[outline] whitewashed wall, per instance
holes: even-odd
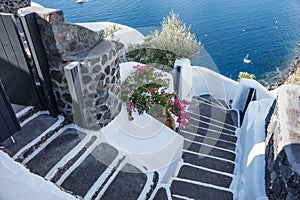
[[[208,94],[208,93],[217,98],[225,100],[227,103],[231,99],[233,99],[236,93],[239,84],[235,81],[222,75],[215,72],[207,68],[195,66],[191,66],[191,63],[186,59],[175,60],[175,66],[177,65],[181,66],[181,74],[180,72],[181,79],[179,85],[179,93],[180,97],[186,99],[190,99],[194,95]]]
[[[258,199],[267,199],[265,191],[265,119],[268,114],[269,110],[273,103],[274,99],[272,98],[267,98],[257,101],[252,101],[249,106],[245,114],[244,121],[239,131],[239,142],[238,146],[239,154],[239,162],[237,172],[238,172],[236,181],[238,194],[237,195],[237,199],[249,200]]]

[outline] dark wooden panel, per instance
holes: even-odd
[[[13,15],[9,14],[5,14],[1,13],[0,22],[0,38],[2,49],[0,50],[1,58],[1,63],[5,63],[0,66],[0,77],[4,85],[10,100],[13,103],[23,105],[28,105],[41,106],[40,101],[30,69],[22,43],[20,36],[17,29]]]
[[[23,93],[24,92],[16,92],[14,91],[18,91],[18,85],[20,80],[15,78],[17,77],[17,76],[15,67],[10,67],[14,65],[13,59],[15,56],[12,51],[8,36],[3,22],[1,18],[0,16],[0,19],[0,49],[0,59],[1,63],[0,68],[0,78],[2,81],[6,90],[8,96],[9,96],[11,100],[20,99],[24,98]],[[12,81],[14,81],[14,84],[11,84]],[[14,60],[16,63],[15,59]]]
[[[38,73],[39,78],[43,91],[45,98],[46,103],[51,115],[56,117],[57,113],[57,109],[56,102],[53,92],[50,75],[49,71],[49,67],[46,53],[45,52],[40,33],[36,20],[36,13],[31,12],[31,13],[20,14],[20,18],[21,22],[26,38],[33,60],[35,66]]]
[[[35,85],[30,68],[29,64],[26,58],[24,48],[13,17],[12,15],[2,15],[2,19],[6,28],[7,33],[9,36],[10,42],[17,62],[15,66],[16,66],[17,72],[20,73],[17,77],[18,78],[20,77],[23,84],[19,85],[25,94],[25,100],[27,100],[29,104],[34,105],[40,105],[39,97],[36,90]]]
[[[0,83],[0,131],[0,138],[1,142],[2,142],[11,136],[16,132],[21,129],[21,128],[18,122],[12,107],[11,106],[3,88],[1,82]]]
[[[11,136],[10,130],[9,129],[7,125],[4,120],[5,120],[5,118],[1,113],[0,111],[0,130],[1,128],[0,137],[0,142],[3,142],[4,141]]]

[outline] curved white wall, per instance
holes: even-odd
[[[23,200],[32,200],[36,199],[51,200],[55,199],[56,200],[76,200],[77,198],[67,193],[62,191],[53,183],[44,179],[44,178],[39,176],[32,173],[26,168],[22,165],[20,163],[16,162],[2,151],[0,151],[0,177],[1,181],[0,192],[0,199],[7,200],[11,199],[12,200],[22,199]]]
[[[240,129],[239,134],[239,163],[237,171],[238,173],[237,192],[238,190],[237,199],[249,200],[258,199],[267,199],[265,192],[265,125],[265,119],[268,114],[269,110],[273,103],[274,99],[272,98],[267,98],[256,101],[252,101],[249,105],[245,115],[243,124]]]
[[[189,100],[195,95],[208,94],[208,93],[217,98],[222,99],[228,102],[229,100],[234,98],[239,85],[237,82],[207,68],[195,66],[191,66],[190,60],[186,59],[177,59],[174,66],[181,66],[180,80],[179,87],[179,97]]]
[[[222,99],[228,102],[229,100],[234,98],[236,92],[239,85],[236,81],[233,80],[215,72],[207,68],[201,67],[194,67],[196,66],[192,67],[193,75],[193,91],[195,95],[209,93],[213,96],[219,99]]]

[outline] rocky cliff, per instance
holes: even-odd
[[[266,184],[266,192],[270,200],[271,199],[300,199],[300,121],[300,86],[292,85],[286,85],[279,88],[277,100],[273,110],[273,114],[270,120],[270,122],[267,128],[266,145],[266,178],[265,176]]]

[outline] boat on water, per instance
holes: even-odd
[[[247,64],[251,63],[251,60],[247,57],[249,57],[249,54],[248,54],[244,57],[243,62]]]
[[[76,0],[76,3],[81,4],[89,1],[87,0]]]

